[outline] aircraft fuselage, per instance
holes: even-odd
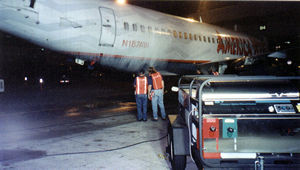
[[[122,5],[112,1],[94,0],[9,0],[0,0],[0,29],[4,31],[25,39],[44,47],[57,51],[69,54],[81,59],[97,62],[103,65],[109,66],[128,71],[135,71],[149,66],[153,66],[174,72],[186,69],[194,69],[197,64],[221,62],[238,58],[245,56],[252,56],[263,52],[262,44],[253,38],[218,27],[185,19],[180,17],[173,16],[150,10],[126,4]]]

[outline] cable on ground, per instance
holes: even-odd
[[[143,141],[129,145],[117,148],[105,150],[88,151],[86,152],[75,152],[65,153],[61,153],[55,154],[45,155],[45,157],[61,156],[70,155],[84,154],[99,153],[108,152],[124,149],[135,146],[141,144],[151,142],[159,141],[165,138],[166,137],[168,136],[166,135],[158,139],[149,140]]]

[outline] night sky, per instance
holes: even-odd
[[[174,15],[192,18],[199,20],[199,15],[205,23],[216,25],[233,30],[236,24],[238,27],[238,31],[258,38],[265,37],[268,39],[271,49],[285,41],[294,41],[300,38],[300,2],[282,1],[169,1],[165,0],[157,1],[146,1],[128,0],[129,3],[135,5],[147,8]],[[266,30],[262,31],[258,30],[260,25],[266,25]]]

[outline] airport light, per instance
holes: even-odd
[[[126,0],[116,0],[116,1],[118,4],[122,5],[126,4]]]
[[[43,84],[44,82],[42,78],[39,79],[40,84]]]
[[[266,26],[264,25],[259,27],[260,31],[265,30],[266,30]]]
[[[75,59],[75,63],[80,65],[84,65],[84,63],[85,61],[81,59],[77,58]]]
[[[24,81],[28,81],[28,77],[25,76],[24,79]]]

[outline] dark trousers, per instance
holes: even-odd
[[[147,120],[147,95],[145,94],[139,94],[137,95],[136,96],[137,112],[138,112],[137,119],[139,120],[144,119],[142,120]]]

